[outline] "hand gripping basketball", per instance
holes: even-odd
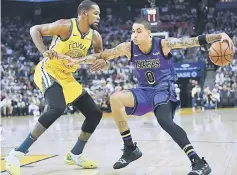
[[[222,37],[220,41],[214,42],[211,46],[210,50],[209,55],[210,60],[216,65],[220,66],[224,66],[229,64],[230,63],[231,63],[233,55],[234,55],[234,45],[231,39],[230,38],[226,33],[222,33],[221,35]]]

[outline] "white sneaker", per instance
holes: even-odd
[[[69,152],[64,159],[64,162],[69,165],[77,165],[85,169],[93,169],[98,167],[98,164],[96,162],[85,159],[81,154],[79,155],[75,155],[70,152]]]
[[[20,175],[20,163],[21,159],[25,156],[25,154],[19,151],[15,151],[14,148],[5,158],[6,167],[6,171],[11,175]]]

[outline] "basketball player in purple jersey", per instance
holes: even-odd
[[[211,169],[206,161],[198,156],[190,142],[185,131],[173,121],[175,110],[178,106],[180,102],[176,99],[175,88],[174,89],[175,75],[172,63],[170,50],[177,48],[182,48],[195,47],[216,41],[222,41],[226,40],[231,48],[233,49],[233,44],[228,35],[224,33],[203,35],[192,38],[176,38],[160,39],[151,37],[151,27],[149,22],[143,19],[139,19],[133,24],[132,35],[132,42],[121,43],[115,48],[103,51],[99,54],[90,55],[79,60],[68,58],[69,62],[68,66],[78,63],[91,64],[97,59],[103,59],[107,60],[117,58],[125,55],[134,65],[136,72],[135,76],[138,78],[138,85],[136,89],[124,90],[115,93],[110,97],[110,101],[113,115],[124,142],[124,151],[122,156],[114,165],[114,169],[119,169],[125,167],[131,162],[141,157],[142,153],[133,141],[127,122],[127,115],[143,115],[149,112],[153,111],[161,127],[167,132],[186,154],[189,158],[192,165],[192,169],[189,175],[210,175]]]

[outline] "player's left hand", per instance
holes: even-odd
[[[106,66],[107,66],[107,64],[106,60],[102,59],[98,59],[96,60],[95,60],[94,64],[91,65],[91,71],[93,72],[98,71],[102,69]]]
[[[225,33],[221,33],[221,38],[220,42],[227,41],[230,48],[231,49],[234,51],[234,45],[232,39]]]
[[[65,55],[63,55],[59,54],[59,59],[63,59],[68,61],[69,62],[65,65],[68,67],[71,67],[75,64],[77,64],[77,60],[69,56]]]

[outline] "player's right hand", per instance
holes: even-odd
[[[67,61],[69,62],[65,65],[68,67],[73,67],[73,65],[77,64],[77,60],[70,57],[69,57],[65,59],[69,60]]]
[[[225,33],[221,33],[221,38],[220,42],[227,41],[229,45],[230,49],[232,49],[234,53],[234,51],[235,51],[233,42],[231,38]]]
[[[51,59],[58,59],[58,55],[56,51],[52,50],[48,50],[44,52],[43,55],[43,56],[48,58]]]

